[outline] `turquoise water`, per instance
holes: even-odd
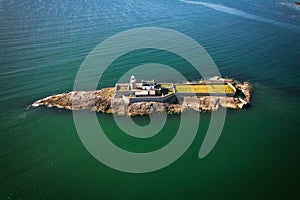
[[[175,1],[152,0],[144,1],[133,0],[129,1],[35,1],[31,0],[15,1],[5,1],[0,2],[0,102],[0,159],[0,199],[268,199],[299,199],[299,127],[300,41],[299,37],[300,19],[299,8],[274,1],[232,1],[226,0],[206,1],[206,6]],[[242,81],[249,81],[253,87],[252,106],[245,110],[228,110],[222,135],[212,152],[203,159],[198,159],[198,153],[210,120],[210,113],[201,114],[200,128],[194,141],[186,153],[176,161],[167,167],[154,172],[143,174],[132,174],[116,171],[102,164],[92,157],[82,144],[76,131],[71,112],[44,108],[35,109],[28,107],[32,102],[46,96],[72,90],[76,73],[84,59],[93,48],[107,38],[122,31],[149,26],[173,29],[189,36],[201,44],[214,59],[222,75]],[[165,52],[147,51],[125,56],[112,64],[99,82],[99,88],[113,85],[123,74],[134,66],[146,63],[153,60],[176,68],[190,80],[199,79],[199,75],[194,72],[185,61]],[[162,132],[150,139],[136,139],[124,134],[115,126],[113,117],[108,114],[97,114],[98,119],[107,131],[108,137],[122,148],[137,152],[146,152],[161,148],[172,139],[180,121],[180,115],[169,116]],[[141,117],[135,120],[137,124],[146,125],[150,119],[146,117]],[[172,82],[177,77],[164,77]],[[158,73],[157,78],[164,79],[163,75]]]

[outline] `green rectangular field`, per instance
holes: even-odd
[[[219,85],[217,84],[213,85],[209,85],[195,84],[196,85],[180,84],[182,85],[177,85],[175,86],[176,90],[176,92],[183,93],[231,93],[235,92],[233,88],[232,88],[228,85],[227,84],[223,85]]]

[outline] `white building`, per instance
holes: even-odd
[[[136,79],[135,79],[134,75],[132,75],[130,81],[130,88],[131,90],[136,89],[137,89],[136,83]]]

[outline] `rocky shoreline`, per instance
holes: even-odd
[[[251,88],[249,83],[245,82],[242,84],[235,82],[231,79],[215,78],[210,80],[213,81],[231,82],[237,90],[236,95],[232,97],[224,96],[202,96],[198,97],[194,96],[190,96],[182,97],[181,100],[176,103],[148,102],[143,102],[127,103],[121,98],[114,98],[115,88],[104,88],[100,90],[92,91],[75,91],[54,95],[36,101],[31,105],[34,107],[42,106],[53,107],[69,110],[89,110],[97,112],[110,113],[115,113],[119,115],[137,116],[160,112],[166,112],[169,114],[186,112],[184,111],[191,110],[200,112],[215,111],[221,107],[233,109],[242,109],[250,103],[251,95]]]

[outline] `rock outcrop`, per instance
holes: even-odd
[[[169,114],[180,113],[188,110],[192,110],[200,112],[215,111],[221,107],[235,109],[240,109],[250,103],[251,96],[250,92],[251,88],[249,83],[245,82],[242,84],[237,84],[231,79],[224,79],[220,80],[220,78],[214,77],[211,81],[231,81],[237,90],[236,95],[232,97],[222,96],[203,96],[199,97],[193,96],[184,96],[181,101],[177,103],[147,102],[128,103],[122,98],[114,98],[114,88],[106,88],[95,91],[74,91],[50,96],[40,100],[36,101],[32,104],[33,107],[37,107],[43,105],[49,107],[56,107],[61,109],[74,110],[89,110],[97,112],[114,113],[121,115],[136,116],[141,115],[145,115],[157,112],[166,112]]]
[[[105,89],[94,91],[74,91],[67,93],[57,94],[59,95],[53,95],[40,100],[36,101],[31,106],[36,107],[42,105],[49,107],[53,107],[62,108],[69,110],[90,110],[100,112],[109,112],[111,105],[111,101],[114,89],[115,88],[103,88]]]

